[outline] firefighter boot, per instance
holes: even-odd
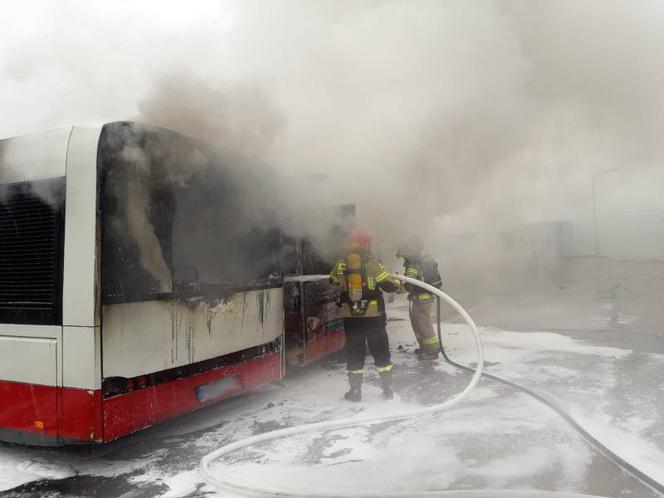
[[[394,399],[394,394],[392,386],[393,380],[392,370],[387,370],[389,371],[384,371],[379,373],[382,385],[383,396],[387,399]]]
[[[349,371],[348,375],[350,390],[344,394],[344,399],[353,402],[357,402],[361,401],[361,390],[363,379],[363,374],[359,373],[350,373]]]
[[[417,340],[418,344],[418,347],[413,351],[415,355],[419,357],[422,353],[424,348],[422,342],[420,338],[418,336]]]
[[[426,361],[433,361],[438,359],[439,351],[435,349],[430,348],[423,351],[418,357],[419,360]]]
[[[439,342],[437,336],[434,335],[428,338],[427,338],[422,341],[423,345],[419,355],[418,356],[418,360],[430,361],[438,359],[439,351]]]

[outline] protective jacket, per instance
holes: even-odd
[[[437,263],[432,256],[424,255],[416,259],[404,259],[405,276],[419,280],[438,288],[442,287],[442,280],[438,271]],[[417,286],[405,283],[405,286],[408,291],[408,296],[410,300],[431,302],[434,298],[431,293]]]
[[[348,290],[348,256],[337,261],[329,276],[329,280],[331,284],[339,286],[343,289],[340,302],[344,318],[357,317],[368,318],[385,315],[385,306],[381,290],[387,292],[396,292],[400,286],[400,282],[392,277],[379,260],[368,252],[360,252],[361,260],[362,294],[360,301],[351,301]]]

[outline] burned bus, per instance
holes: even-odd
[[[284,285],[282,266],[281,235],[274,218],[278,204],[270,169],[226,152],[214,151],[203,144],[172,131],[128,122],[117,122],[94,127],[74,127],[0,141],[0,440],[53,445],[80,442],[106,442],[284,376],[285,366]],[[334,299],[325,288],[323,302],[314,312],[322,315],[323,331],[315,346],[317,358],[341,347],[338,315],[327,304]],[[306,317],[289,330],[290,337],[307,336]]]

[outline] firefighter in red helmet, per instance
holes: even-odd
[[[332,284],[339,286],[343,289],[340,304],[343,312],[346,341],[347,369],[350,388],[344,397],[351,401],[360,401],[364,370],[366,344],[374,359],[375,365],[379,373],[385,398],[389,399],[393,398],[392,381],[392,367],[386,324],[385,305],[381,291],[394,292],[400,288],[400,282],[392,277],[381,262],[371,254],[371,237],[365,229],[355,228],[349,233],[349,246],[344,258],[338,260],[330,274],[329,279]]]

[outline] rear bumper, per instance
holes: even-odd
[[[100,441],[102,436],[101,423],[101,395],[100,391],[63,387],[48,386],[0,380],[0,440],[36,445],[57,445],[75,441],[87,442]]]

